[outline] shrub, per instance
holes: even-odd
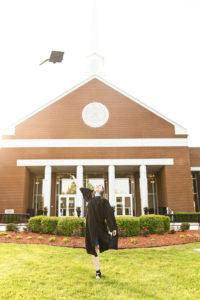
[[[138,240],[135,238],[131,238],[130,241],[131,243],[136,244],[138,243]]]
[[[138,217],[126,216],[127,217],[121,216],[117,216],[119,217],[116,217],[117,226],[118,228],[118,232],[119,236],[126,237],[135,236],[139,235],[140,231],[140,226],[139,219]]]
[[[67,236],[85,236],[85,219],[78,217],[56,217],[40,216],[36,216],[29,219],[28,225],[28,229],[33,232],[38,233],[45,233],[62,235]],[[161,215],[145,215],[140,217],[126,216],[117,216],[116,219],[118,231],[118,235],[122,237],[127,237],[136,236],[141,233],[147,234],[143,232],[145,227],[148,231],[148,233],[158,233],[162,234],[165,232],[169,231],[170,223],[169,217]]]
[[[164,228],[160,228],[156,231],[158,232],[156,233],[161,235],[165,233],[165,232]]]
[[[55,242],[56,241],[56,237],[54,236],[55,237],[50,237],[49,240],[49,242]]]
[[[180,238],[185,238],[185,235],[181,234],[183,235],[179,235]]]
[[[7,235],[7,232],[0,232],[0,237],[3,236],[3,237]]]
[[[168,232],[171,234],[175,234],[176,230],[175,232],[175,229],[172,229]]]
[[[56,232],[56,231],[58,220],[60,218],[56,217],[44,217],[43,219],[42,217],[41,224],[41,232],[44,233],[55,234]]]
[[[42,220],[47,217],[43,216],[34,216],[36,217],[31,217],[29,220],[28,225],[28,229],[32,232],[38,233],[42,232]]]
[[[1,222],[4,223],[20,223],[21,217],[20,215],[16,214],[1,214]]]
[[[171,217],[171,220],[173,217],[173,222],[193,222],[200,223],[200,212],[178,212],[174,213]]]
[[[186,222],[183,222],[180,227],[180,230],[183,231],[189,230],[190,226],[190,224]]]
[[[146,227],[142,227],[140,232],[141,234],[142,235],[146,237],[149,236],[150,232],[148,228]]]
[[[194,236],[191,234],[186,234],[186,236],[189,238]]]
[[[64,239],[63,237],[63,242],[66,243],[70,240],[66,237]]]
[[[145,226],[149,231],[149,233],[163,233],[168,231],[170,227],[170,221],[169,217],[161,215],[157,215],[151,214],[149,215],[144,215],[140,217],[139,216],[140,221],[140,225],[141,231]]]
[[[60,218],[59,218],[57,226],[57,231],[56,229],[57,234],[67,236],[71,236],[75,235],[80,236],[84,236],[84,231],[85,226],[84,219],[79,217],[62,217]]]
[[[6,231],[17,231],[18,227],[17,229],[17,224],[12,223],[8,223],[6,226]]]
[[[160,218],[161,216],[163,221],[164,227],[164,232],[168,232],[170,228],[170,218],[167,216],[160,215]]]

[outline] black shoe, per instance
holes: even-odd
[[[101,272],[102,271],[98,270],[96,272],[96,279],[100,279],[101,277]]]

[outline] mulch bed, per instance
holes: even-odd
[[[200,230],[196,230],[192,231],[188,231],[182,232],[179,231],[174,234],[164,233],[166,234],[160,235],[156,234],[152,234],[147,237],[142,236],[128,237],[119,238],[118,247],[120,249],[145,248],[175,245],[191,243],[196,242],[200,242]],[[84,237],[72,237],[56,236],[48,234],[40,234],[29,232],[17,232],[19,233],[11,232],[7,232],[6,236],[0,234],[0,243],[6,243],[29,244],[44,244],[56,246],[68,247],[81,248],[85,248],[85,241]]]

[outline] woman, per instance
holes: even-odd
[[[86,249],[87,253],[92,255],[92,260],[96,270],[96,279],[100,279],[101,275],[99,257],[99,251],[100,253],[109,249],[118,249],[118,233],[117,226],[113,210],[108,200],[103,197],[104,193],[104,190],[102,186],[97,186],[94,191],[90,189],[86,188],[80,188],[84,198],[88,203],[87,207],[86,220],[86,232],[85,239]]]

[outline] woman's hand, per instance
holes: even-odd
[[[116,236],[117,232],[118,231],[114,230],[112,232],[112,236]]]

